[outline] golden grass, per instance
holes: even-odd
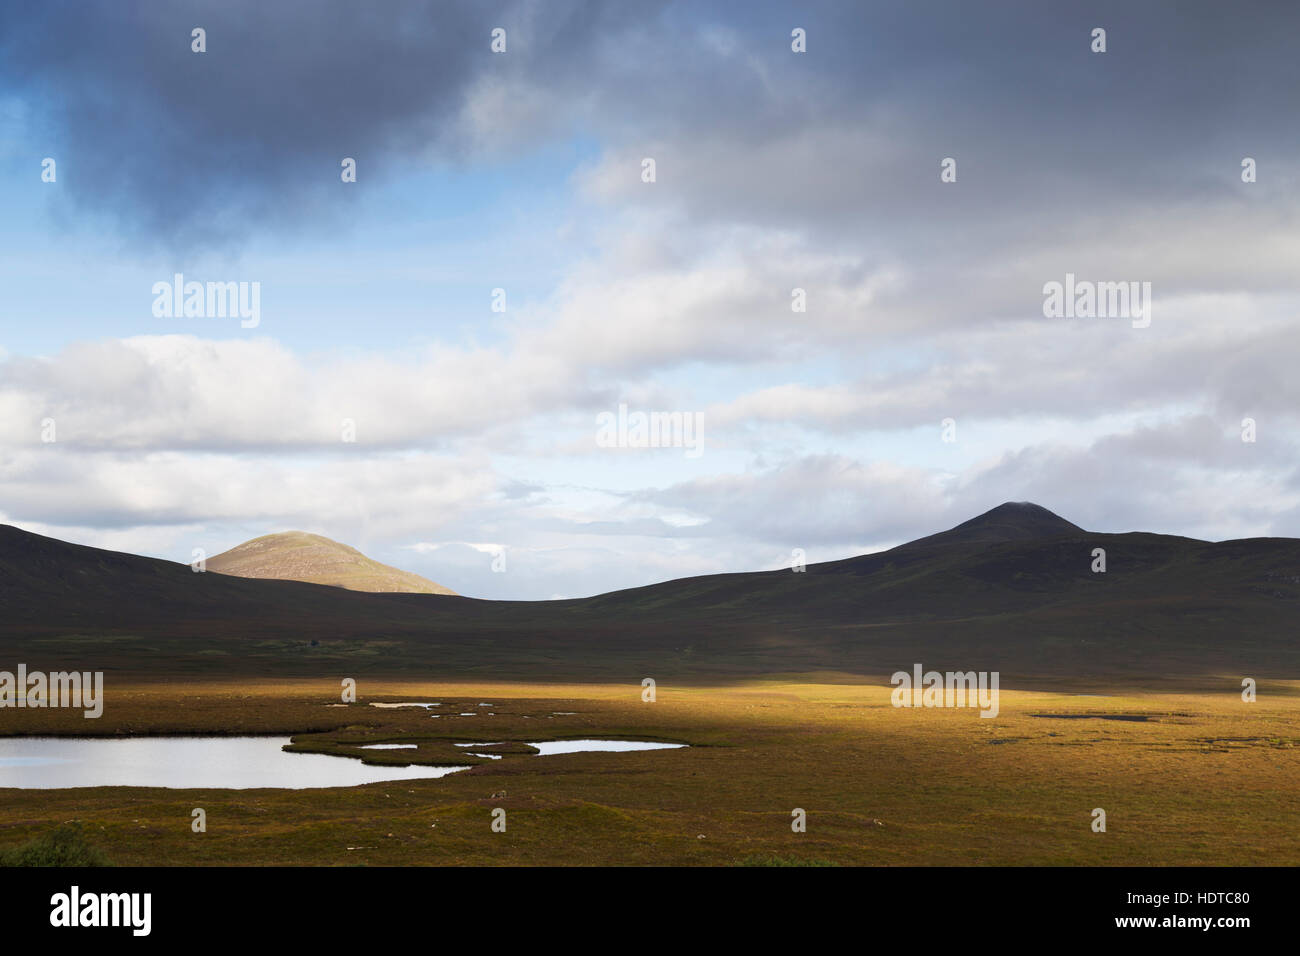
[[[690,742],[689,750],[546,756],[511,754],[446,778],[324,790],[192,791],[132,788],[0,791],[0,847],[13,847],[65,821],[80,820],[87,835],[117,864],[497,865],[644,864],[725,864],[767,858],[846,864],[1236,865],[1300,863],[1300,831],[1294,825],[1300,790],[1300,687],[1264,684],[1257,703],[1244,704],[1229,682],[1222,693],[1132,691],[1102,698],[1059,692],[1002,690],[999,717],[983,720],[974,709],[894,709],[888,686],[771,680],[723,687],[659,686],[656,703],[642,703],[640,685],[366,681],[358,704],[336,709],[338,686],[328,681],[148,684],[114,688],[98,722],[59,710],[0,712],[1,733],[321,733],[298,741],[327,750],[343,742],[419,740],[423,760],[454,753],[452,741],[516,741],[589,736],[640,737]],[[423,711],[366,707],[374,700],[443,701],[442,713],[494,710],[496,717],[430,719]],[[207,811],[208,833],[191,833],[191,808]],[[807,810],[807,833],[791,832],[791,810]],[[491,810],[507,810],[507,832],[491,832]],[[1093,833],[1094,807],[1106,809],[1108,833]],[[1087,719],[1043,719],[1044,714],[1097,714]],[[1146,722],[1098,718],[1145,714]]]

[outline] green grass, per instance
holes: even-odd
[[[110,865],[104,852],[90,843],[85,837],[79,824],[65,824],[22,845],[6,850],[0,850],[0,866],[9,867],[100,867]]]

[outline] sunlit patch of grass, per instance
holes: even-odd
[[[382,763],[419,762],[475,764],[443,778],[320,790],[200,791],[106,788],[47,791],[9,789],[0,794],[0,844],[10,848],[68,819],[79,819],[117,865],[825,865],[1300,865],[1294,808],[1300,801],[1300,767],[1290,757],[1300,740],[1300,696],[1282,682],[1248,705],[1225,678],[1226,692],[1153,692],[1093,683],[1039,692],[1003,688],[999,716],[986,720],[973,710],[893,708],[888,686],[858,681],[767,680],[743,685],[685,687],[662,680],[655,704],[641,702],[641,685],[399,681],[362,677],[358,704],[340,708],[337,680],[113,684],[101,721],[58,709],[8,711],[4,730],[15,734],[276,733],[298,737],[296,748]],[[681,750],[530,756],[524,741],[574,737],[679,740],[692,744]],[[437,712],[482,711],[471,718],[435,719],[421,708],[371,709],[375,700],[444,702]],[[1037,714],[1152,715],[1152,720],[1042,719]],[[471,757],[456,742],[491,742],[501,761]],[[415,742],[417,750],[363,751],[357,745],[374,742]],[[209,832],[191,833],[190,811],[207,809]],[[490,813],[499,806],[508,812],[508,832],[492,832]],[[807,808],[807,832],[791,832],[792,809]],[[1106,809],[1108,832],[1093,833],[1091,810]]]

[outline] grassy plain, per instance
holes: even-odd
[[[293,734],[302,748],[346,753],[357,742],[419,742],[416,761],[474,763],[469,770],[438,779],[319,790],[175,790],[147,788],[0,791],[0,850],[12,849],[73,820],[114,865],[490,865],[832,863],[845,865],[954,864],[1103,865],[1300,864],[1300,684],[1264,683],[1256,703],[1243,703],[1234,678],[1147,690],[1080,685],[1002,691],[999,716],[982,719],[974,709],[894,709],[888,685],[810,677],[708,686],[659,685],[655,703],[643,703],[639,684],[426,683],[364,679],[358,703],[338,708],[338,684],[330,681],[159,681],[114,687],[99,721],[61,710],[5,710],[0,734]],[[453,742],[521,741],[589,736],[649,738],[689,743],[689,749],[626,753],[508,754],[499,760],[469,758]],[[424,710],[370,708],[374,701],[441,701],[438,713],[478,712],[476,716],[431,718]],[[367,751],[370,761],[411,760],[412,751]],[[191,832],[191,809],[206,809],[207,833]],[[491,831],[491,810],[507,810],[507,832]],[[792,809],[807,810],[807,833],[791,830]],[[1092,832],[1092,810],[1107,813],[1107,833]]]

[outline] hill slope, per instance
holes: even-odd
[[[636,687],[642,678],[728,679],[763,674],[827,671],[877,676],[920,662],[928,667],[1003,671],[1007,675],[1102,676],[1138,680],[1179,675],[1212,675],[1216,685],[1232,675],[1300,679],[1300,541],[1273,537],[1214,543],[1148,533],[1102,534],[1085,531],[1040,509],[1005,505],[951,530],[878,553],[791,570],[701,576],[569,601],[507,602],[415,593],[366,593],[291,581],[192,573],[188,565],[88,548],[0,526],[0,660],[37,667],[116,668],[135,674],[242,674],[339,677],[357,673],[514,679],[626,680]],[[1092,573],[1092,551],[1100,546],[1107,554],[1107,573]]]
[[[289,531],[255,538],[208,560],[206,570],[238,577],[298,581],[373,593],[412,593],[454,595],[452,590],[415,574],[374,561],[355,549],[323,536],[299,531]]]

